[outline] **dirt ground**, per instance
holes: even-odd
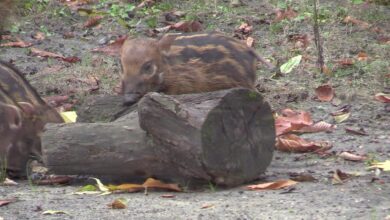
[[[320,74],[315,64],[317,59],[310,16],[312,15],[312,1],[304,0],[290,2],[291,7],[298,13],[298,17],[275,22],[275,9],[284,7],[284,1],[269,0],[259,1],[246,0],[242,6],[232,8],[227,1],[172,1],[161,1],[167,4],[148,12],[143,17],[124,20],[129,25],[131,34],[140,34],[150,29],[147,24],[149,17],[157,17],[157,27],[164,27],[163,9],[176,9],[187,13],[186,19],[199,19],[206,30],[219,30],[231,36],[242,22],[252,23],[256,50],[273,63],[279,66],[295,55],[302,54],[304,58],[299,67],[287,74],[277,74],[262,67],[258,72],[259,89],[276,112],[287,107],[311,112],[314,121],[323,121],[336,124],[330,114],[344,105],[351,105],[351,116],[331,133],[314,133],[300,136],[308,139],[330,141],[333,145],[329,155],[323,156],[312,153],[290,153],[275,151],[274,158],[266,173],[259,178],[259,183],[291,178],[296,173],[307,173],[316,178],[315,182],[300,182],[289,190],[249,191],[243,186],[232,189],[224,189],[217,186],[205,186],[199,190],[181,193],[159,192],[124,194],[113,194],[104,196],[90,195],[73,195],[85,183],[62,186],[37,186],[25,180],[19,181],[17,186],[0,186],[0,199],[15,198],[16,202],[0,207],[0,219],[10,220],[23,219],[261,219],[390,219],[390,173],[366,169],[370,162],[390,160],[390,116],[389,107],[373,98],[374,94],[381,92],[389,93],[390,53],[389,40],[382,42],[390,34],[390,7],[377,3],[354,4],[350,1],[320,1],[320,25],[326,64],[331,70],[331,75]],[[33,47],[61,54],[67,57],[76,56],[82,61],[74,64],[50,58],[40,58],[32,55],[29,48],[0,47],[0,59],[14,63],[26,76],[43,97],[54,95],[68,95],[79,103],[88,95],[99,94],[112,94],[119,81],[120,66],[117,58],[91,52],[92,49],[106,44],[120,36],[129,33],[129,28],[122,25],[118,18],[125,14],[113,10],[111,5],[124,4],[119,1],[104,1],[82,7],[102,11],[110,11],[112,15],[106,14],[98,26],[86,28],[82,24],[89,18],[55,1],[43,1],[35,0],[32,6],[24,5],[28,10],[8,27],[11,35],[33,43]],[[315,88],[325,82],[330,83],[341,102],[337,107],[328,102],[318,102],[313,99]],[[359,162],[348,161],[337,156],[344,151],[368,156],[368,160]],[[92,75],[100,79],[99,89],[91,91],[85,81],[68,80],[72,78],[85,79]],[[338,169],[353,176],[341,184],[332,184],[333,174]],[[127,208],[118,210],[110,209],[107,205],[117,198],[127,199]],[[369,27],[342,23],[345,16],[351,16],[368,23]],[[345,132],[346,127],[364,128],[368,135],[363,136]],[[45,33],[45,39],[40,41],[31,37],[38,31]],[[66,214],[41,215],[46,210],[59,210]],[[299,43],[290,37],[308,35],[308,39]],[[360,52],[366,52],[368,60],[359,61],[357,57]],[[354,60],[352,65],[345,65],[346,58]],[[73,38],[64,38],[65,33],[73,33]],[[167,194],[173,194],[175,198],[162,198]]]

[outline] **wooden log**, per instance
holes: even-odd
[[[167,159],[180,169],[182,173],[193,172],[188,175],[198,175],[202,178],[209,177],[214,183],[225,185],[233,185],[252,180],[265,171],[272,159],[275,137],[274,120],[269,106],[258,93],[242,88],[207,93],[175,96],[164,96],[157,93],[151,93],[140,101],[138,108],[141,128],[147,131],[160,146],[157,150],[162,154],[170,155]]]
[[[83,102],[78,108],[77,114],[78,114],[77,122],[90,122],[88,123],[97,122],[111,122],[117,119],[122,116],[127,114],[132,111],[136,110],[136,105],[131,106],[127,106],[123,105],[123,96],[105,95],[97,95],[91,96],[86,98]]]
[[[270,108],[258,93],[245,89],[231,89],[217,92],[171,96],[155,93],[149,93],[138,103],[138,112],[133,112],[111,123],[80,123],[48,126],[42,138],[43,159],[48,168],[58,174],[82,174],[108,176],[118,180],[128,179],[128,177],[152,177],[171,180],[182,183],[193,181],[213,182],[221,185],[233,186],[256,179],[266,168],[271,161],[273,153],[275,137],[274,123]]]

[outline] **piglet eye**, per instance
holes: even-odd
[[[142,66],[142,74],[152,74],[153,70],[153,62],[151,61],[147,62]]]

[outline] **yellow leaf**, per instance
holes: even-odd
[[[347,113],[334,116],[334,121],[335,119],[336,123],[340,123],[346,120],[350,117],[350,112],[347,112]]]
[[[108,192],[110,190],[103,184],[102,184],[100,180],[96,178],[91,178],[93,179],[97,182],[97,186],[100,191],[104,192]]]
[[[63,119],[65,123],[75,123],[77,119],[77,115],[75,111],[68,111],[66,112],[61,112],[60,114]]]
[[[383,171],[390,171],[390,160],[385,160],[387,161],[381,162],[373,163],[373,165],[369,167],[371,169],[376,168],[383,169]]]
[[[46,211],[45,211],[41,214],[46,215],[62,214],[68,214],[68,215],[70,214],[64,211],[56,210],[48,210]]]
[[[264,183],[255,185],[251,185],[247,186],[247,189],[254,190],[275,190],[280,189],[294,185],[298,183],[298,182],[288,179],[286,180],[280,180],[273,182]]]

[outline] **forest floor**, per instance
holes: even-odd
[[[97,94],[115,94],[121,68],[117,57],[90,51],[105,45],[126,34],[155,35],[153,29],[167,26],[164,14],[174,9],[186,14],[181,20],[196,20],[201,22],[204,30],[218,30],[232,37],[241,24],[245,22],[253,28],[250,35],[254,40],[254,46],[259,53],[275,65],[280,66],[296,55],[303,55],[299,66],[289,73],[283,74],[268,70],[262,65],[258,71],[259,90],[266,98],[275,112],[288,108],[307,111],[311,114],[314,121],[325,121],[338,126],[334,131],[301,135],[301,137],[316,141],[329,141],[333,146],[326,155],[311,153],[290,153],[275,151],[274,158],[265,174],[260,177],[258,183],[280,180],[304,173],[314,177],[316,181],[302,182],[287,189],[275,190],[249,191],[243,186],[225,190],[217,186],[204,186],[201,190],[173,193],[174,198],[162,198],[167,192],[115,194],[101,196],[71,194],[82,188],[80,184],[61,186],[38,186],[26,181],[18,181],[18,186],[0,186],[0,200],[15,199],[12,203],[0,207],[0,219],[171,219],[390,219],[390,172],[367,169],[372,162],[390,160],[390,105],[375,100],[374,95],[381,92],[390,93],[390,7],[374,1],[319,1],[319,20],[327,71],[322,75],[316,66],[317,56],[312,25],[313,5],[311,0],[288,1],[266,0],[260,1],[244,0],[242,6],[231,7],[228,1],[200,1],[165,0],[134,13],[130,10],[138,3],[130,4],[125,1],[106,0],[79,6],[73,5],[69,6],[59,1],[32,0],[21,6],[24,16],[15,18],[9,27],[10,42],[17,38],[24,42],[32,42],[32,46],[24,48],[0,47],[0,59],[11,62],[19,68],[43,97],[58,95],[68,96],[72,104],[82,102],[85,96]],[[335,91],[337,102],[320,102],[315,99],[315,88],[325,83],[331,84]],[[75,63],[53,58],[37,57],[31,47],[69,57],[76,57],[81,60]],[[350,117],[343,122],[336,123],[331,113],[347,105],[350,109]],[[124,198],[128,201],[126,209],[111,209],[107,205],[117,198]],[[342,151],[367,157],[362,161],[351,161],[339,156]],[[93,14],[102,16],[98,25],[85,25]],[[340,181],[335,180],[336,170],[350,174],[350,178]],[[42,215],[46,210],[61,210],[66,214]],[[361,130],[364,135],[347,132],[346,127]]]

